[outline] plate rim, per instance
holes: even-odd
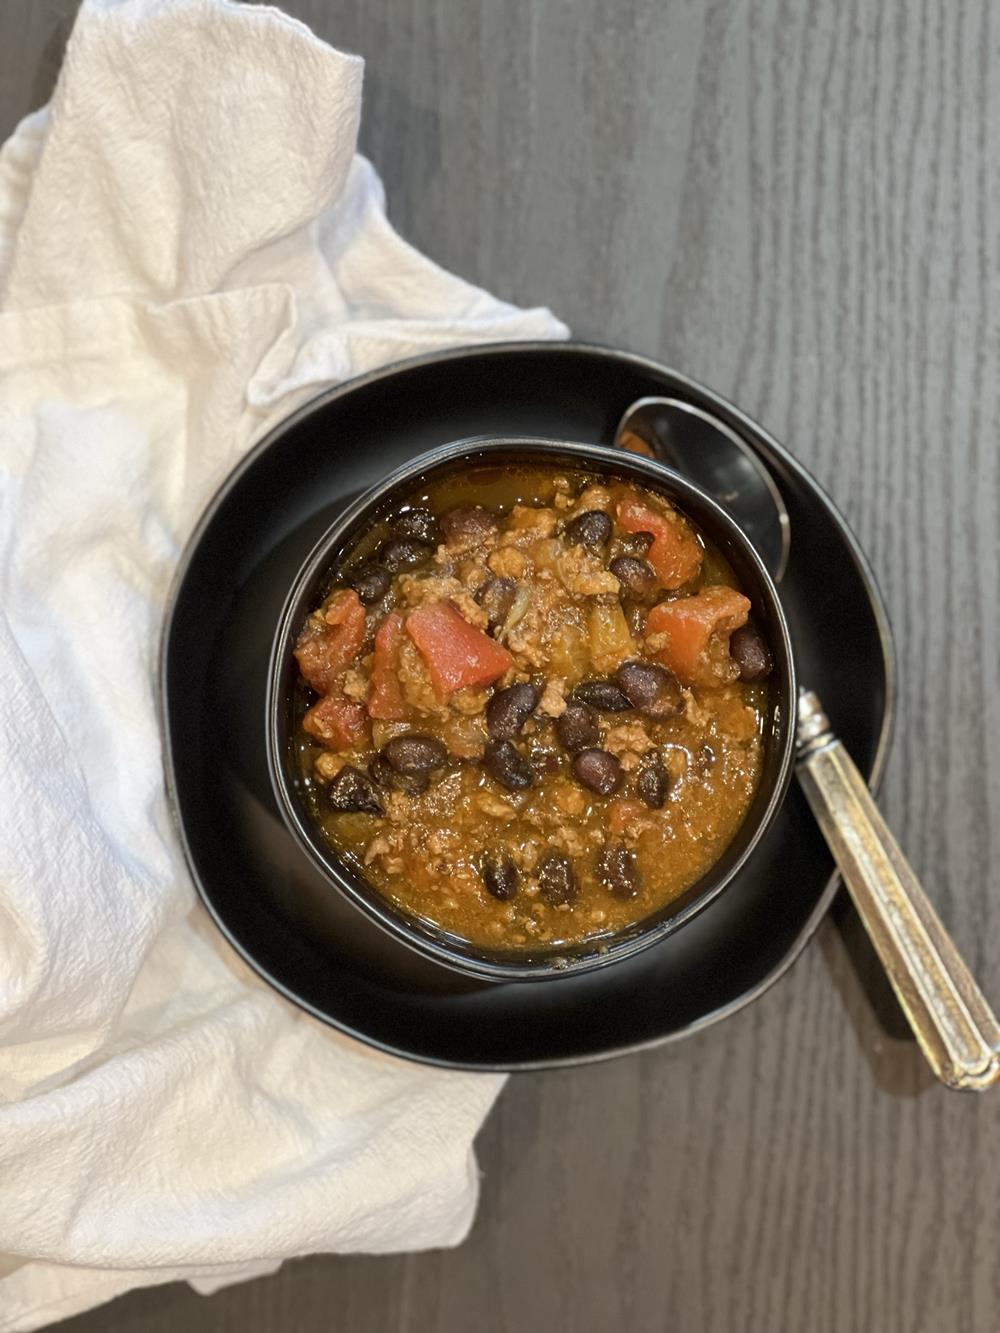
[[[202,510],[185,543],[167,593],[156,657],[156,706],[161,738],[161,759],[171,821],[199,900],[230,947],[265,983],[302,1011],[334,1030],[382,1053],[431,1067],[486,1073],[528,1072],[599,1063],[678,1042],[719,1023],[753,1003],[781,979],[799,959],[832,905],[842,880],[835,869],[787,952],[774,967],[736,998],[669,1033],[581,1055],[500,1062],[462,1061],[413,1052],[371,1036],[321,1011],[274,976],[241,945],[212,904],[193,857],[180,813],[167,699],[169,646],[179,595],[202,539],[225,499],[261,455],[294,425],[320,408],[365,387],[407,371],[451,361],[530,353],[593,356],[673,380],[684,389],[707,399],[749,432],[755,449],[759,436],[771,456],[764,460],[797,476],[820,495],[837,527],[869,594],[885,669],[885,705],[867,785],[875,795],[881,786],[895,725],[897,705],[897,655],[886,606],[873,569],[849,523],[823,485],[765,427],[713,389],[651,357],[609,345],[586,341],[525,340],[461,345],[398,360],[319,391],[265,430],[228,472]]]

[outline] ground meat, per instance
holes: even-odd
[[[544,621],[541,607],[536,604],[530,606],[516,626],[504,639],[507,648],[518,658],[518,665],[544,669],[549,661],[542,640]]]
[[[618,595],[620,585],[616,577],[607,570],[601,560],[582,546],[568,546],[560,551],[557,561],[557,569],[560,580],[568,592],[581,596],[608,594]]]
[[[369,690],[369,680],[366,672],[358,669],[352,669],[347,672],[343,679],[342,688],[344,694],[355,702],[362,703],[367,699]]]
[[[400,791],[388,792],[382,799],[386,817],[392,824],[407,824],[411,821],[415,807],[415,802],[414,798]]]
[[[681,746],[675,746],[668,749],[664,758],[664,765],[673,783],[680,782],[686,775],[691,762],[689,752]]]
[[[503,545],[522,545],[542,537],[551,537],[556,531],[558,523],[558,516],[554,510],[547,508],[539,508],[515,504],[507,520],[508,530],[502,539]]]
[[[684,687],[682,691],[685,702],[684,712],[688,720],[696,727],[705,727],[711,719],[711,713],[699,699],[696,693],[689,688]]]
[[[533,842],[519,843],[511,849],[510,854],[518,868],[528,874],[532,873],[538,862],[540,854],[538,845]],[[537,895],[537,884],[533,885],[529,884],[523,886],[521,891],[528,899]]]
[[[757,734],[757,716],[754,710],[745,703],[738,692],[729,687],[718,692],[720,697],[715,701],[715,719],[719,730],[739,741],[748,741]]]
[[[399,646],[397,670],[401,690],[406,703],[418,713],[427,716],[445,718],[449,717],[449,708],[438,698],[425,663],[410,639],[404,639]]]
[[[593,484],[584,488],[573,507],[573,513],[582,513],[595,510],[610,511],[612,503],[612,497],[609,490],[601,485]]]
[[[349,761],[345,756],[332,753],[327,750],[318,755],[314,763],[313,772],[318,779],[325,782],[330,781]]]
[[[487,560],[488,567],[496,576],[519,579],[524,576],[528,568],[528,560],[522,552],[513,546],[502,546],[491,553]]]
[[[630,754],[640,756],[655,748],[655,743],[650,737],[644,724],[638,721],[631,721],[611,728],[604,739],[603,746],[624,761],[625,756]]]
[[[504,639],[505,645],[518,657],[518,668],[530,673],[551,669],[553,674],[562,678],[572,676],[575,682],[587,669],[589,665],[585,638],[581,632],[581,609],[558,582],[535,582],[531,592],[531,601],[517,625]]]
[[[483,713],[490,694],[488,690],[468,687],[455,691],[450,697],[450,706],[464,716],[473,716]]]
[[[586,807],[587,799],[583,791],[578,784],[567,781],[557,784],[552,793],[552,799],[557,808],[564,813],[572,815],[581,814]]]
[[[459,865],[445,868],[448,883],[454,894],[456,901],[460,903],[475,899],[479,894],[481,882],[478,874],[468,866]],[[500,925],[502,934],[504,927],[502,920],[495,923]]]
[[[580,830],[572,826],[559,825],[552,830],[548,845],[560,848],[572,857],[584,857],[588,851],[588,840]]]
[[[477,559],[467,559],[460,562],[456,569],[456,575],[466,589],[473,594],[485,584],[489,577],[489,570],[485,563]]]
[[[376,858],[390,854],[391,848],[386,835],[381,833],[374,837],[368,845],[364,853],[363,862],[365,866],[370,865]]]
[[[560,679],[551,679],[547,681],[536,709],[538,713],[551,718],[559,718],[566,709],[565,688],[565,682]]]
[[[483,791],[476,796],[475,803],[477,808],[491,817],[507,821],[512,820],[518,811],[505,800],[489,791]]]
[[[462,582],[452,576],[432,575],[421,577],[417,575],[402,575],[399,580],[401,599],[404,606],[409,608],[441,601],[449,601],[469,623],[481,629],[486,629],[489,617],[476,602]]]
[[[404,867],[403,852],[405,848],[406,838],[403,829],[388,827],[379,831],[366,847],[363,859],[367,867],[377,860],[381,861],[383,870],[390,874],[400,874]]]

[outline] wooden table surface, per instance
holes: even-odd
[[[446,266],[515,302],[550,304],[579,335],[649,353],[721,390],[785,441],[831,491],[866,546],[889,604],[901,665],[900,719],[881,804],[993,1003],[1000,1004],[1000,697],[1000,344],[995,310],[1000,272],[1000,7],[984,0],[510,0],[286,0],[286,5],[332,42],[367,57],[362,145],[385,178],[391,218],[412,242]],[[312,1258],[204,1301],[182,1286],[137,1293],[64,1326],[73,1333],[359,1330],[423,1333],[656,1330],[678,1333],[990,1333],[1000,1326],[1000,1096],[960,1096],[931,1085],[914,1044],[900,1038],[850,908],[840,908],[784,980],[746,1011],[684,1044],[594,1067],[512,1079],[479,1139],[483,1202],[470,1240],[456,1251],[387,1258]],[[48,96],[75,5],[67,0],[6,0],[0,7],[0,133]]]

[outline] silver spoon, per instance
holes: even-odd
[[[748,444],[731,429],[701,409],[679,399],[648,397],[636,400],[627,410],[616,431],[615,444],[624,448],[647,446],[642,450],[674,468],[709,492],[732,516],[756,548],[777,584],[785,574],[790,546],[790,520],[779,489]]]
[[[937,1077],[950,1088],[981,1091],[1000,1081],[1000,1025],[880,814],[859,771],[832,729],[816,694],[803,689],[798,697],[796,774],[922,1051]],[[674,398],[642,398],[627,409],[616,431],[615,445],[649,453],[697,482],[727,509],[751,539],[777,583],[785,572],[790,542],[790,518],[772,477],[748,444],[713,415]]]

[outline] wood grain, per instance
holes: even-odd
[[[580,334],[657,355],[732,397],[792,447],[830,489],[863,539],[889,603],[902,665],[898,735],[881,805],[993,1003],[1000,1003],[1000,902],[993,890],[1000,851],[1000,356],[995,309],[1000,271],[1000,12],[987,0],[536,0],[312,0],[285,4],[332,42],[367,56],[363,145],[385,178],[391,216],[407,237],[439,261],[516,302],[551,304]],[[893,1039],[878,1016],[885,999],[853,915],[842,908],[788,976],[751,1009],[688,1043],[601,1067],[512,1080],[480,1140],[484,1200],[472,1237],[456,1252],[389,1258],[310,1259],[204,1302],[180,1287],[136,1294],[65,1326],[78,1333],[165,1333],[169,1330],[406,1330],[411,1333],[518,1333],[537,1328],[689,1333],[992,1333],[1000,1320],[1000,1100],[965,1098],[932,1087],[913,1044]],[[0,131],[47,93],[70,5],[8,0],[0,11]]]

